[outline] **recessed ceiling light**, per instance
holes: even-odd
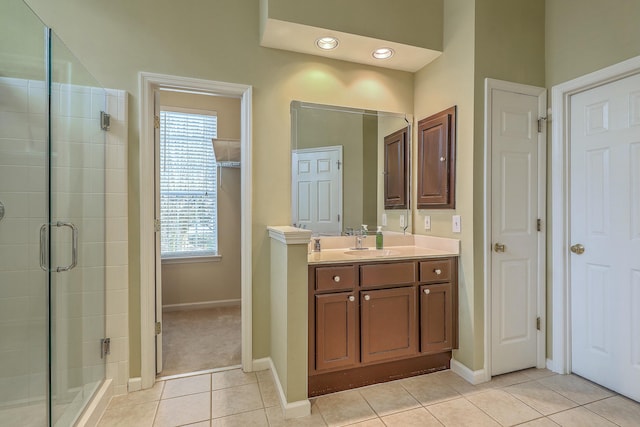
[[[326,50],[330,50],[335,49],[338,45],[339,44],[338,39],[337,39],[333,37],[323,37],[316,40],[316,46],[321,49]]]
[[[380,48],[375,50],[372,54],[374,58],[379,59],[387,59],[393,56],[394,54],[394,50],[390,48]]]

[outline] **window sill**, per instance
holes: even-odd
[[[193,263],[216,262],[220,262],[222,259],[222,255],[209,255],[205,256],[199,256],[179,257],[163,258],[161,261],[162,264],[178,264]]]

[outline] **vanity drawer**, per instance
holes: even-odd
[[[424,261],[420,261],[420,282],[425,283],[445,282],[450,281],[452,277],[453,259],[451,258],[442,258],[444,259],[439,259]]]
[[[415,283],[416,279],[416,262],[396,262],[398,263],[361,265],[360,270],[361,287],[367,287],[389,285],[402,285]]]
[[[356,266],[352,265],[346,266],[317,267],[315,273],[316,285],[315,289],[319,291],[353,289],[357,284]]]

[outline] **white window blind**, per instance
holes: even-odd
[[[217,255],[217,183],[216,162],[211,139],[217,137],[217,119],[215,115],[190,113],[162,110],[160,114],[160,198],[161,220],[161,257],[169,258]]]

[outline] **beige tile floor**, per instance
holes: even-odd
[[[160,381],[151,389],[113,398],[103,416],[99,426],[221,426],[358,426],[362,427],[461,426],[507,426],[516,425],[542,427],[551,426],[640,426],[640,403],[627,399],[577,376],[571,375],[556,375],[547,370],[532,369],[495,377],[491,382],[473,386],[449,370],[319,397],[312,400],[312,412],[310,416],[284,421],[275,385],[270,370],[244,374],[239,368],[227,371]]]

